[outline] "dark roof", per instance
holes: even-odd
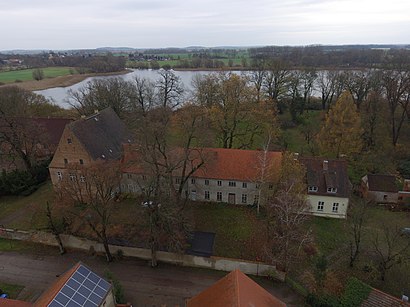
[[[308,186],[316,186],[319,190],[316,192],[309,192],[309,194],[316,195],[343,197],[348,197],[350,188],[347,170],[347,161],[343,160],[331,160],[314,157],[302,157],[298,160],[306,167],[307,177],[307,182]],[[337,193],[328,193],[327,188],[337,188]],[[327,167],[323,166],[327,163]]]
[[[383,292],[379,290],[373,288],[369,294],[368,298],[362,302],[361,307],[406,307],[404,306],[410,307],[410,304],[402,301],[399,299]]]
[[[95,160],[99,158],[113,160],[121,158],[122,152],[122,144],[130,142],[132,137],[130,132],[112,108],[107,108],[87,118],[78,120],[70,124],[69,127],[76,137],[77,137],[91,157]]]
[[[46,131],[48,136],[48,140],[51,145],[53,145],[57,146],[60,140],[62,134],[66,125],[73,121],[71,119],[59,118],[32,118],[31,120],[42,127],[44,127],[45,131]]]
[[[391,175],[373,174],[369,174],[367,175],[368,181],[368,186],[370,191],[371,191],[394,192],[392,193],[398,192],[398,188],[396,185],[396,180],[395,176]]]
[[[213,252],[213,248],[215,236],[215,233],[197,231],[193,233],[193,237],[190,243],[191,243],[191,247],[187,252],[188,254],[205,257],[209,257],[212,256]]]
[[[239,270],[234,270],[223,278],[202,292],[188,300],[186,306],[189,307],[200,307],[219,306],[242,307],[254,306],[263,307],[284,307],[287,305],[275,297]]]

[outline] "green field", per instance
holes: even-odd
[[[16,299],[20,292],[23,290],[24,286],[11,284],[0,282],[0,288],[3,292],[8,294],[11,299]]]
[[[19,70],[3,72],[0,72],[0,83],[12,83],[18,80],[23,81],[27,81],[34,80],[32,74],[34,69],[25,69],[23,70]],[[75,69],[68,67],[47,67],[42,69],[44,73],[44,78],[53,78],[59,76],[70,75]]]

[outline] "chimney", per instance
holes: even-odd
[[[81,119],[85,119],[87,117],[85,115],[81,115]]]
[[[99,113],[98,109],[95,109],[94,112],[94,114],[98,114]]]
[[[324,171],[328,171],[328,160],[324,160],[323,163],[323,169]]]
[[[298,161],[299,157],[299,153],[297,152],[293,154],[294,156],[294,161]]]

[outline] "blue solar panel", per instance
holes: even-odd
[[[112,286],[106,281],[91,271],[86,267],[81,264],[76,271],[65,284],[47,307],[96,307],[100,305]]]

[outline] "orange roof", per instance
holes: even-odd
[[[200,160],[201,155],[204,161],[204,165],[195,172],[192,177],[212,179],[230,180],[253,181],[260,177],[262,161],[264,157],[264,151],[252,150],[229,149],[217,148],[204,148],[191,151],[191,159],[194,161],[193,165],[197,164]],[[124,156],[122,160],[122,171],[132,173],[142,173],[143,169],[138,162],[138,154],[136,149],[129,146],[124,146]],[[266,164],[274,169],[279,170],[281,161],[282,153],[268,151],[266,157]],[[171,155],[177,156],[179,151],[173,151]]]
[[[33,306],[33,304],[28,302],[16,300],[8,299],[0,299],[0,306],[15,307],[29,307]]]
[[[34,306],[39,307],[47,306],[54,298],[65,284],[76,271],[80,265],[81,264],[80,262],[75,265],[69,270],[63,274],[51,285],[49,289],[48,289],[38,298],[34,304]]]
[[[276,298],[239,270],[234,270],[216,283],[202,292],[187,301],[187,307],[206,307],[210,306],[217,307],[222,307],[226,306],[233,307],[246,307],[250,306],[267,307],[282,307],[287,305]]]

